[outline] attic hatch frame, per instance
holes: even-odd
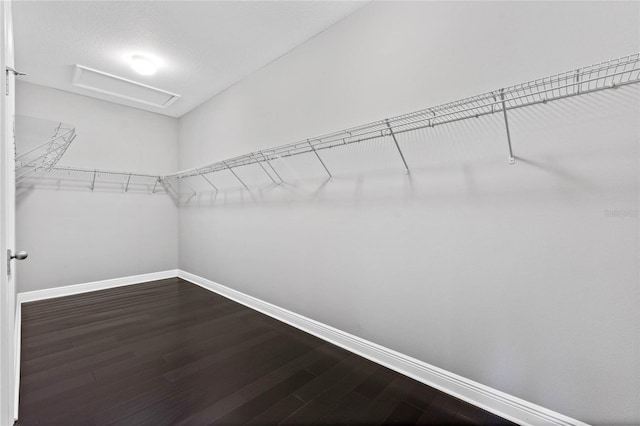
[[[251,190],[235,171],[237,167],[258,164],[274,184],[282,184],[284,180],[273,165],[274,160],[312,152],[330,178],[334,177],[320,154],[324,150],[370,140],[382,138],[393,142],[406,173],[410,173],[410,169],[397,138],[399,134],[494,114],[501,114],[504,120],[507,158],[509,164],[515,163],[508,118],[508,111],[620,87],[640,82],[640,52],[579,68],[440,105],[327,134],[317,137],[249,153],[202,166],[181,171],[168,175],[145,175],[136,173],[100,171],[88,169],[54,167],[55,163],[46,169],[47,172],[88,173],[92,179],[91,190],[95,188],[97,175],[119,176],[128,181],[123,189],[127,192],[132,177],[156,179],[151,192],[157,192],[158,185],[168,194],[179,201],[179,183],[184,182],[194,196],[198,192],[184,180],[193,177],[202,177],[214,191],[220,190],[209,175],[225,170],[230,171],[246,190]]]

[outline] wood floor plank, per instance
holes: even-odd
[[[330,424],[327,419],[331,414],[335,410],[341,405],[344,397],[372,374],[379,366],[358,357],[358,363],[341,377],[325,387],[321,393],[315,396],[304,406],[282,422],[282,424],[291,425],[309,422],[319,424]],[[294,394],[300,397],[296,391]]]
[[[220,424],[245,424],[251,419],[265,411],[272,405],[283,399],[301,386],[312,380],[315,376],[306,370],[301,370],[273,387],[265,391],[258,396],[248,401],[218,420]]]
[[[386,387],[387,387],[396,376],[396,373],[386,368],[381,368],[372,375],[354,390],[367,398],[374,399]]]
[[[317,348],[304,355],[291,361],[277,369],[275,369],[246,386],[233,393],[228,395],[202,410],[194,413],[183,420],[180,424],[191,425],[195,425],[214,421],[230,412],[250,400],[257,397],[262,393],[276,385],[287,379],[292,375],[304,369],[318,359],[324,356],[324,352]]]
[[[409,394],[410,388],[407,378],[396,374],[392,381],[373,399],[362,409],[351,412],[346,423],[360,425],[374,425],[381,424],[384,420],[388,418],[395,409],[406,397]]]
[[[407,425],[412,425],[416,423],[419,419],[422,416],[423,412],[415,407],[408,403],[404,401],[400,403],[383,423],[383,424],[388,425],[396,424]]]
[[[246,423],[248,425],[275,425],[280,424],[280,422],[302,407],[305,403],[293,395],[289,395],[275,404]]]
[[[263,425],[286,424],[491,424],[510,425],[507,421],[392,371],[223,297],[176,278],[23,304],[20,405],[19,425],[163,425],[244,424]]]

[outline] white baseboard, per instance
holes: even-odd
[[[135,284],[164,279],[171,278],[178,276],[178,270],[169,270],[165,271],[111,279],[53,288],[26,292],[21,292],[17,294],[17,300],[18,304],[35,301],[66,296],[111,288]]]
[[[553,411],[436,367],[419,360],[295,313],[188,272],[178,270],[178,277],[221,295],[327,341],[405,375],[509,420],[524,425],[541,425],[586,426],[586,424]]]

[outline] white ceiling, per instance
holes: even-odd
[[[362,6],[363,2],[337,2],[333,1],[256,2],[234,1],[225,2],[155,1],[116,2],[112,1],[27,1],[13,3],[16,62],[17,69],[28,74],[21,80],[102,99],[172,116],[179,117],[221,91],[332,25]],[[165,109],[143,105],[78,88],[71,85],[75,64],[79,64],[181,95],[180,99]],[[160,67],[154,76],[141,76],[131,69],[126,59],[135,52],[157,57]]]

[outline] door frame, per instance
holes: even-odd
[[[15,250],[15,154],[14,131],[15,101],[15,77],[13,72],[8,72],[7,67],[14,67],[12,8],[11,0],[2,1],[0,9],[0,45],[4,54],[0,54],[0,128],[0,281],[0,425],[12,425],[17,415],[16,376],[16,309],[15,273],[8,274],[7,250]]]

